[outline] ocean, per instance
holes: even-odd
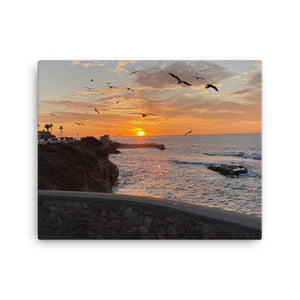
[[[123,143],[154,143],[165,144],[166,150],[150,148],[120,149],[121,154],[112,154],[108,157],[119,167],[119,176],[117,185],[113,187],[113,193],[157,197],[192,203],[237,212],[248,215],[261,216],[262,174],[261,134],[212,134],[207,135],[167,136],[121,137],[114,137],[110,139]],[[227,177],[206,168],[210,163],[234,163],[245,166],[249,172],[237,178]]]

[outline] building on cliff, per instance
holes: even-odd
[[[100,137],[100,142],[104,144],[108,144],[112,143],[111,138],[110,140],[109,135],[102,135],[104,136]]]
[[[50,138],[55,138],[56,136],[47,131],[46,131],[43,129],[42,131],[38,131],[38,139],[43,139],[48,140]]]

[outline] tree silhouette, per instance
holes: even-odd
[[[62,130],[64,129],[62,125],[59,127],[59,129],[61,132],[61,138],[62,136]]]
[[[53,125],[54,124],[50,123],[49,128],[51,129],[51,133],[52,133],[52,129]]]
[[[45,124],[44,128],[46,129],[49,134],[49,128],[51,128],[50,124]]]

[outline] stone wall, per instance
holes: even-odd
[[[231,212],[163,199],[101,193],[94,193],[51,191],[39,191],[38,200],[38,239],[261,239],[261,219]]]

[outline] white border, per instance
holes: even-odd
[[[293,299],[298,295],[299,245],[298,241],[299,183],[299,110],[295,106],[299,101],[298,89],[299,75],[299,47],[297,43],[299,23],[297,2],[273,3],[258,1],[215,1],[211,2],[193,1],[116,1],[103,3],[99,1],[88,1],[76,3],[67,1],[38,2],[30,0],[3,3],[1,22],[2,34],[1,103],[2,155],[1,182],[4,193],[1,199],[1,231],[2,235],[1,270],[2,287],[0,293],[2,299],[113,299],[192,299],[198,297],[205,299]],[[147,242],[58,241],[47,242],[36,240],[36,137],[37,61],[44,59],[253,59],[263,60],[263,241],[216,241]]]

